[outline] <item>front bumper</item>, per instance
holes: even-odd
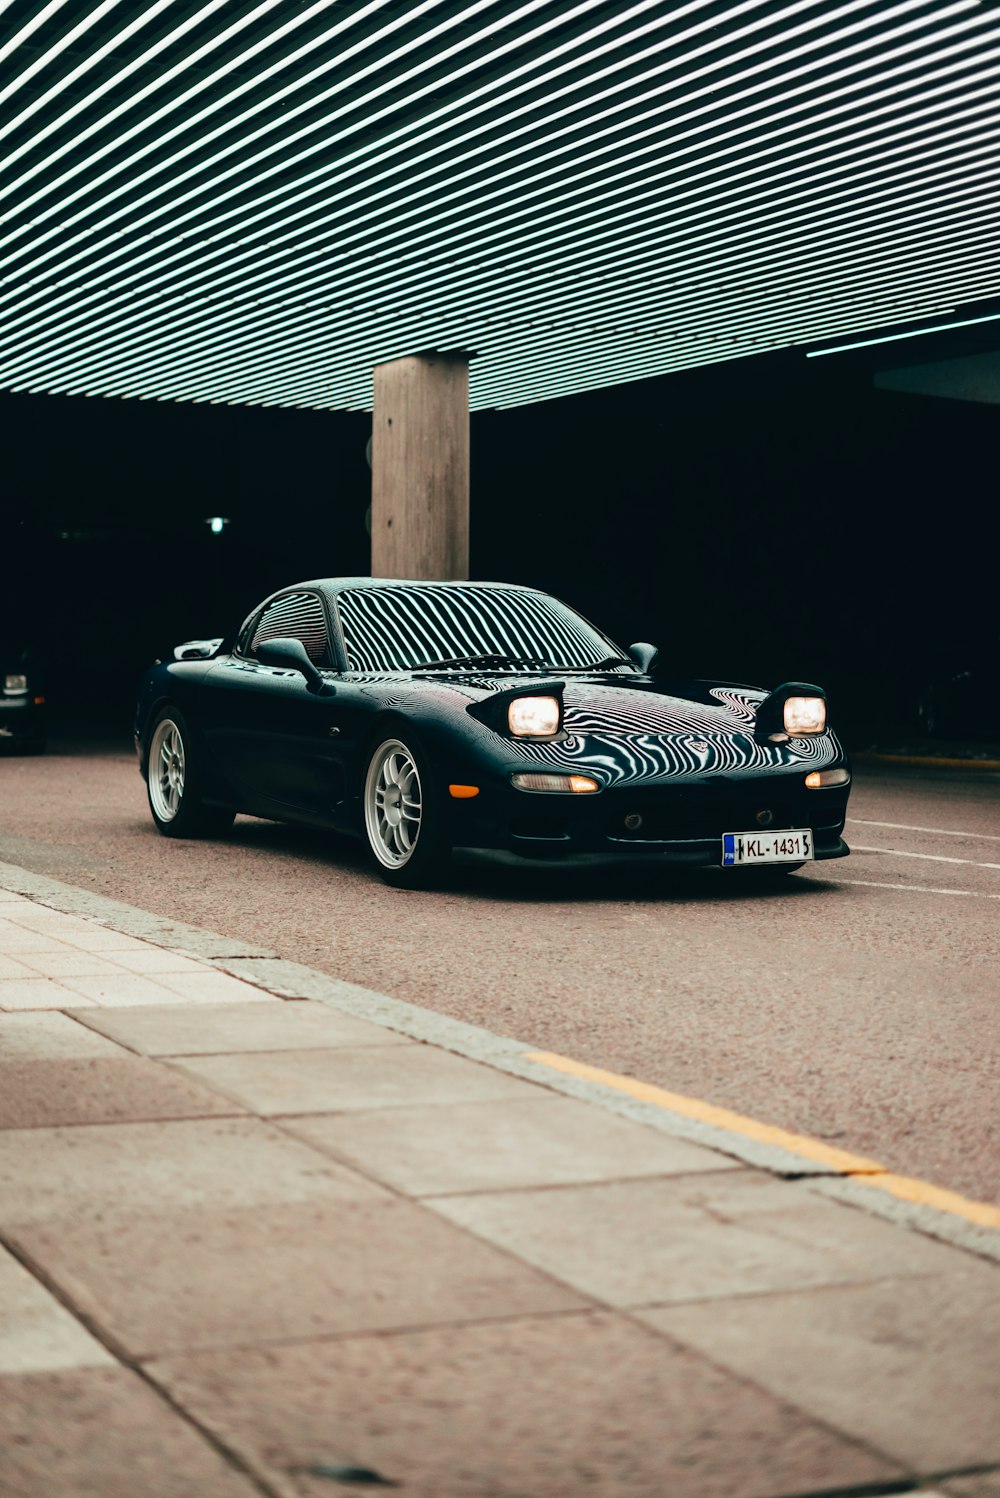
[[[715,778],[707,782],[624,786],[585,796],[518,791],[508,784],[482,788],[478,797],[450,803],[451,842],[457,849],[505,851],[526,859],[570,859],[581,856],[666,862],[689,866],[721,866],[723,833],[777,831],[787,828],[812,828],[816,860],[844,857],[850,852],[842,837],[850,786],[808,791],[798,774],[764,779]]]

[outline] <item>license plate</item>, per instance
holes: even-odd
[[[791,829],[763,834],[740,832],[723,834],[722,843],[722,864],[727,867],[751,864],[797,862],[814,859],[812,829]]]

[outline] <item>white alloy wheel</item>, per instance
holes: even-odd
[[[156,725],[150,747],[148,766],[148,782],[150,802],[155,815],[163,823],[172,823],[180,810],[184,795],[186,760],[184,741],[178,725],[170,717],[165,717]]]
[[[423,802],[421,782],[413,753],[401,740],[389,738],[374,751],[367,773],[364,798],[365,823],[369,844],[375,857],[384,868],[391,870],[402,869],[412,857],[420,833]]]

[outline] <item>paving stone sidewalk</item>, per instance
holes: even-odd
[[[863,1213],[774,1174],[312,999],[281,999],[205,963],[0,889],[0,1491],[4,1498],[319,1498],[391,1482],[410,1498],[772,1498],[918,1491],[957,1498],[1000,1498],[1000,1265]]]

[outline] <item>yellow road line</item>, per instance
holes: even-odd
[[[960,1217],[979,1226],[1000,1230],[1000,1207],[966,1198],[958,1194],[917,1179],[887,1173],[859,1177],[860,1183],[885,1191],[902,1200],[931,1207]]]
[[[930,1183],[892,1173],[877,1161],[834,1148],[808,1136],[796,1134],[710,1103],[549,1052],[525,1052],[524,1059],[574,1077],[604,1085],[640,1101],[765,1144],[776,1146],[813,1163],[823,1164],[836,1173],[910,1203],[933,1208],[979,1226],[1000,1230],[1000,1207],[970,1199]]]
[[[824,1144],[820,1141],[781,1129],[697,1099],[674,1093],[663,1088],[581,1063],[554,1053],[530,1052],[524,1058],[561,1072],[613,1088],[636,1099],[769,1145],[777,1146],[842,1174],[867,1173],[885,1174],[886,1168],[881,1163]]]
[[[905,755],[866,751],[852,755],[853,761],[863,763],[880,763],[922,767],[974,770],[994,772],[1000,771],[1000,760],[931,756]]]

